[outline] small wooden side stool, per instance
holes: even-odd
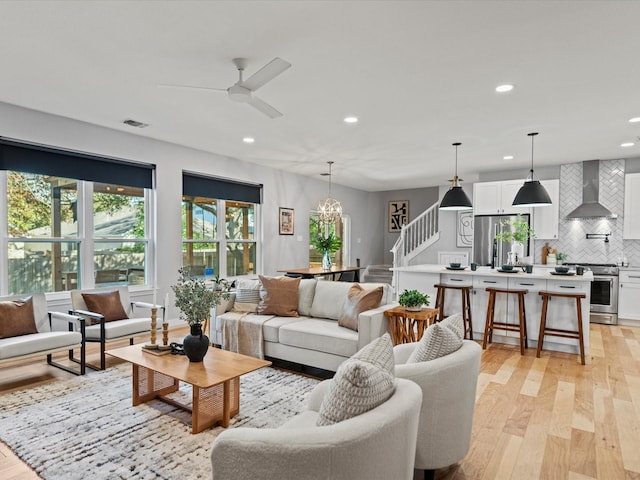
[[[489,293],[489,297],[485,325],[483,343],[482,348],[486,349],[488,343],[492,343],[492,338],[494,327],[500,330],[518,332],[519,334],[521,356],[524,355],[524,351],[527,346],[528,338],[526,320],[526,314],[524,296],[529,292],[525,289],[503,289],[490,287],[485,289]],[[518,305],[519,323],[517,324],[502,322],[497,322],[494,320],[495,312],[495,305],[496,297],[497,293],[514,294],[518,296]]]
[[[401,306],[399,306],[384,311],[384,315],[389,319],[389,325],[394,345],[405,343],[417,342],[421,339],[425,331],[435,318],[438,311],[434,308],[423,307],[421,310],[417,311],[408,310]]]
[[[435,284],[434,286],[437,290],[435,308],[438,309],[438,314],[435,321],[440,321],[446,318],[444,313],[445,297],[445,293],[447,289],[457,290],[461,292],[461,301],[462,313],[465,331],[465,338],[467,338],[467,332],[468,334],[468,339],[473,340],[472,316],[471,312],[470,295],[471,285],[466,285]]]
[[[545,335],[550,336],[555,336],[567,338],[579,339],[579,347],[581,364],[585,366],[584,343],[581,300],[587,297],[585,293],[566,293],[560,292],[540,291],[538,295],[542,296],[543,302],[541,314],[540,330],[538,340],[536,357],[540,357],[541,352]],[[551,297],[572,298],[576,299],[577,319],[577,330],[571,330],[551,328],[546,326],[547,312],[548,303]]]

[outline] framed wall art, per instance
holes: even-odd
[[[401,232],[402,226],[409,223],[409,200],[394,200],[389,202],[388,213],[388,220],[389,232]]]
[[[457,226],[456,247],[472,247],[473,239],[473,211],[458,211],[457,220]]]
[[[294,209],[290,208],[279,207],[279,235],[294,235]]]

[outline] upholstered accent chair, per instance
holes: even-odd
[[[421,387],[423,395],[417,438],[415,469],[425,470],[425,479],[433,478],[434,470],[446,467],[463,459],[469,450],[470,444],[477,383],[479,373],[482,350],[478,344],[469,340],[463,340],[462,347],[452,353],[429,361],[413,363],[406,362],[419,344],[418,342],[394,346],[395,376],[413,381]]]
[[[4,333],[0,334],[0,364],[20,359],[24,359],[46,355],[48,364],[77,375],[85,375],[85,351],[84,334],[85,322],[83,318],[60,312],[47,312],[47,300],[43,293],[36,294],[0,297],[0,301],[9,303],[0,316],[0,322],[13,324],[15,336],[3,328]],[[63,351],[69,351],[69,359],[79,362],[79,369],[73,369],[66,365],[54,362],[51,354]],[[20,316],[20,323],[26,319],[29,325],[22,327],[15,325],[17,319],[12,315]],[[20,308],[27,306],[29,311],[21,312],[15,311],[14,306]],[[73,349],[80,349],[80,358],[76,359],[73,354]],[[25,304],[30,300],[31,305]]]
[[[85,331],[85,342],[100,342],[100,366],[86,363],[86,366],[95,370],[104,370],[106,365],[105,358],[106,342],[121,339],[128,338],[132,346],[134,337],[150,333],[151,318],[150,311],[152,304],[143,302],[131,302],[127,286],[114,286],[114,287],[89,290],[74,290],[70,291],[72,308],[68,313],[88,319]],[[157,329],[161,329],[165,314],[165,306],[155,305],[158,309],[157,316]],[[144,308],[147,316],[138,316],[138,310]]]
[[[276,429],[236,428],[227,429],[215,439],[211,452],[213,480],[235,480],[242,479],[263,480],[286,479],[306,480],[317,479],[346,480],[363,480],[380,479],[409,480],[413,478],[413,471],[418,419],[422,396],[420,388],[409,380],[397,379],[394,392],[390,398],[380,405],[360,415],[326,426],[315,426],[323,399],[330,389],[331,380],[321,382],[310,394],[307,410]]]

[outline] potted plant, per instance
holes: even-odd
[[[556,261],[558,265],[561,265],[567,258],[567,254],[565,253],[560,252],[556,253]]]
[[[429,306],[429,295],[423,294],[416,290],[407,290],[405,289],[400,295],[398,299],[400,305],[404,307],[409,311],[420,311],[423,305],[425,306]]]
[[[517,261],[524,256],[524,244],[527,243],[529,238],[535,238],[535,232],[524,217],[519,214],[515,220],[503,220],[500,224],[504,227],[503,230],[496,234],[496,239],[504,242],[511,243],[511,252],[515,253],[516,259],[513,261]]]
[[[185,353],[193,363],[202,361],[209,347],[209,337],[202,332],[202,324],[211,316],[211,309],[216,307],[223,299],[228,299],[230,295],[228,282],[224,281],[217,282],[217,286],[223,288],[208,288],[204,280],[194,276],[186,269],[181,267],[177,284],[170,286],[175,295],[175,304],[180,310],[179,317],[187,322],[190,327],[190,334],[185,337],[183,341]]]
[[[330,270],[332,262],[331,259],[331,255],[340,249],[342,245],[341,238],[337,236],[328,228],[323,229],[320,222],[316,222],[315,234],[310,235],[310,242],[312,246],[323,253],[322,262],[322,268],[325,270]]]

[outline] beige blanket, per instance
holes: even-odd
[[[263,331],[262,327],[265,322],[274,317],[267,315],[252,315],[245,313],[232,316],[228,316],[223,320],[222,327],[222,348],[229,351],[250,356],[264,360]]]

